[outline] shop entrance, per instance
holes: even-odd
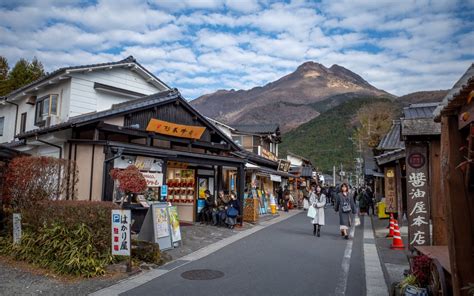
[[[197,180],[198,198],[196,210],[195,217],[199,217],[199,212],[204,208],[205,204],[205,197],[206,199],[205,191],[208,190],[210,191],[211,195],[215,196],[215,183],[214,170],[203,170],[199,169],[198,171]],[[196,219],[199,220],[199,218]]]

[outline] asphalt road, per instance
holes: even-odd
[[[327,208],[326,213],[326,225],[322,229],[321,237],[313,236],[310,221],[303,212],[282,222],[273,225],[231,244],[208,256],[180,267],[166,274],[121,295],[184,295],[188,296],[211,295],[340,295],[365,295],[365,279],[362,246],[363,224],[355,229],[355,238],[349,241],[343,239],[339,234],[338,217],[331,208]],[[184,272],[198,269],[208,269],[222,272],[223,276],[219,278],[210,280],[191,280],[185,279],[180,275]]]

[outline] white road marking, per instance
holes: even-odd
[[[342,269],[342,272],[339,278],[338,285],[335,291],[335,295],[345,295],[347,286],[347,282],[349,273],[351,255],[352,253],[353,241],[355,234],[355,227],[352,227],[350,233],[350,238],[351,238],[347,243],[344,254],[343,260],[341,265]]]

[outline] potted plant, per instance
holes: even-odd
[[[145,179],[140,171],[133,164],[125,169],[115,169],[111,170],[110,174],[115,181],[116,179],[119,183],[119,188],[124,194],[120,202],[120,206],[124,206],[122,205],[126,199],[128,204],[133,200],[133,196],[139,193],[141,193],[147,189],[147,184]]]
[[[413,257],[412,262],[411,272],[399,285],[403,294],[401,295],[412,296],[416,295],[419,296],[428,296],[428,291],[427,287],[429,283],[430,269],[431,259],[424,255],[423,255]]]

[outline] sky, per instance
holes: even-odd
[[[424,90],[450,89],[474,61],[474,0],[418,0],[330,0],[312,1],[222,0],[127,0],[82,1],[60,0],[0,0],[0,54],[8,59],[11,68],[19,58],[32,59],[35,55],[50,73],[59,67],[116,61],[131,55],[168,85],[178,88],[186,98],[191,99],[221,89],[248,89],[266,84],[294,71],[299,65],[307,61],[319,62],[327,67],[337,64],[352,70],[376,87],[397,95]]]

